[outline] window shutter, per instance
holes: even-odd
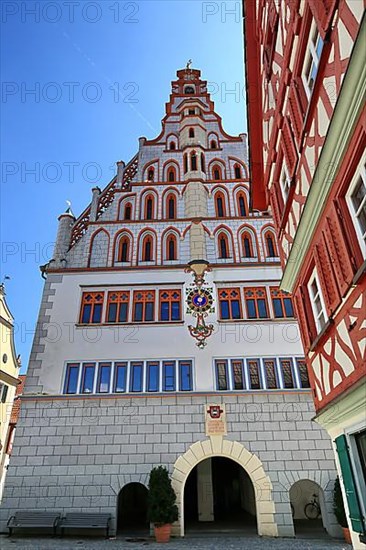
[[[325,235],[330,255],[330,260],[334,268],[341,296],[343,296],[348,289],[353,279],[354,273],[355,271],[345,239],[344,231],[334,206],[333,206],[329,217],[327,217],[325,227]]]
[[[288,110],[290,119],[295,136],[296,141],[297,145],[300,145],[305,113],[301,103],[300,95],[296,81],[292,80],[290,85],[290,89],[288,99]]]
[[[340,301],[340,297],[337,284],[334,275],[332,265],[329,258],[325,241],[323,235],[315,247],[315,258],[317,270],[319,277],[325,303],[328,315],[330,315],[337,307]]]
[[[276,189],[275,188],[276,184],[274,183],[272,186],[270,193],[270,199],[272,207],[273,215],[277,229],[280,225],[282,216],[281,215],[282,208],[281,210],[280,207]]]
[[[346,494],[352,528],[355,532],[360,533],[364,532],[361,512],[358,500],[351,463],[350,461],[348,445],[345,434],[335,438],[335,443],[339,459],[342,475],[342,479]]]
[[[286,117],[283,124],[282,133],[282,142],[286,164],[289,174],[290,178],[292,178],[294,174],[296,165],[297,157],[297,153],[295,145],[293,140],[291,128],[287,117]]]
[[[302,288],[300,289],[294,298],[295,304],[296,315],[299,322],[302,339],[304,346],[305,352],[309,349],[313,339],[313,334],[310,323],[312,317],[309,319],[306,308],[304,304],[303,296],[304,292]]]
[[[333,18],[333,15],[338,4],[338,0],[309,0],[309,5],[312,12],[318,28],[323,39],[327,32]]]
[[[272,65],[273,57],[275,49],[275,44],[277,35],[278,21],[279,17],[274,0],[270,0],[268,4],[268,10],[267,27],[265,35],[263,54],[263,62],[266,75],[269,80],[272,70]]]

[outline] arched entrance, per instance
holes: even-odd
[[[216,531],[237,530],[255,534],[257,532],[256,525],[256,503],[253,485],[247,473],[237,462],[225,457],[211,457],[201,462],[192,469],[186,481],[184,492],[184,512],[186,532],[193,531]]]
[[[179,512],[179,520],[173,525],[173,534],[185,536],[184,501],[185,485],[192,470],[200,463],[208,458],[223,457],[231,459],[244,469],[250,480],[254,489],[256,508],[257,529],[258,535],[269,536],[278,536],[278,528],[275,519],[275,506],[272,495],[272,484],[270,478],[265,472],[262,463],[257,456],[247,450],[241,443],[225,439],[221,436],[212,436],[208,439],[197,442],[191,445],[185,453],[176,460],[172,474],[172,484],[176,493]]]
[[[308,534],[315,535],[316,533],[323,534],[325,529],[327,532],[327,512],[325,506],[323,489],[315,482],[308,479],[301,479],[294,483],[290,489],[289,494],[294,526],[295,535],[304,535]]]
[[[148,531],[149,525],[147,518],[147,506],[148,490],[142,483],[132,482],[124,486],[119,493],[118,497],[117,516],[117,531],[121,531],[133,533],[137,532],[139,533]]]

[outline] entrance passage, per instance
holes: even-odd
[[[291,487],[289,493],[291,507],[293,518],[295,532],[296,536],[308,536],[312,537],[324,535],[327,526],[326,523],[327,515],[325,509],[323,492],[319,485],[312,480],[303,479],[294,483]]]
[[[148,490],[142,483],[129,483],[122,488],[118,496],[117,529],[119,532],[140,533],[148,531],[149,525],[147,518],[148,496]]]
[[[222,457],[213,457],[205,460],[198,464],[190,473],[187,479],[184,491],[184,508],[185,528],[189,531],[215,531],[219,532],[234,531],[243,531],[256,533],[256,508],[254,488],[248,475],[242,467],[231,459]]]

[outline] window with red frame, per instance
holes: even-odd
[[[170,219],[176,219],[176,196],[173,194],[169,194],[166,201],[167,211],[167,218]]]
[[[124,219],[127,220],[131,220],[132,210],[132,205],[129,203],[128,202],[125,206],[124,215]]]
[[[290,318],[294,317],[294,313],[292,301],[290,294],[286,292],[279,289],[279,287],[271,287],[270,292],[273,306],[274,314],[275,318]]]
[[[266,232],[265,236],[265,240],[267,255],[268,258],[276,257],[278,256],[277,249],[274,236],[271,232]]]
[[[175,236],[176,235],[169,235],[167,239],[167,244],[166,242],[167,250],[167,254],[166,256],[168,260],[176,260],[177,258],[177,240]]]
[[[242,237],[243,249],[243,254],[245,258],[250,258],[254,257],[253,250],[252,237],[250,233],[246,232],[244,232]]]
[[[241,179],[242,175],[241,168],[240,166],[236,164],[234,167],[234,171],[235,179]]]
[[[193,171],[197,171],[197,156],[195,152],[193,151],[191,154],[191,170]]]
[[[150,220],[153,218],[154,206],[154,198],[150,195],[146,197],[145,204],[145,218],[146,220]]]
[[[130,239],[126,236],[120,239],[118,247],[118,261],[121,262],[128,262],[129,260],[130,244]]]
[[[159,296],[160,312],[159,317],[160,321],[177,321],[181,320],[181,292],[178,288],[178,290],[162,290],[159,292]]]
[[[245,217],[247,214],[246,203],[246,198],[244,194],[245,193],[239,193],[237,197],[238,211],[239,215],[243,217]]]
[[[80,324],[96,324],[101,323],[104,297],[104,292],[84,292],[82,296],[82,300],[80,318]]]
[[[230,253],[229,242],[227,235],[224,233],[220,233],[218,237],[219,257],[221,259],[227,259],[230,257]]]
[[[150,181],[154,181],[154,169],[152,168],[148,170],[148,178],[146,178]]]
[[[176,172],[174,168],[172,166],[168,171],[168,180],[169,182],[173,182],[176,181]]]
[[[226,216],[225,199],[225,198],[222,192],[218,192],[215,194],[215,198],[216,216],[219,217],[224,217]]]
[[[127,322],[128,318],[128,314],[130,297],[130,291],[113,291],[108,293],[107,320],[108,323],[123,323]]]
[[[149,322],[154,321],[155,315],[154,316],[155,302],[155,291],[151,290],[141,290],[137,291],[134,291],[133,298],[133,321],[138,322]]]
[[[212,171],[213,179],[217,181],[222,179],[222,173],[221,168],[217,165],[215,165],[212,169]]]
[[[222,319],[242,319],[241,305],[240,288],[225,288],[223,289],[219,289],[218,294],[219,299],[220,317]]]
[[[153,242],[152,237],[149,235],[143,239],[143,248],[142,261],[149,262],[149,261],[153,261]]]
[[[268,318],[268,309],[266,293],[266,289],[263,287],[256,288],[244,288],[244,294],[247,312],[248,319],[264,318]]]

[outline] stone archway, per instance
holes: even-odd
[[[257,456],[250,452],[239,442],[227,440],[220,436],[211,436],[209,439],[192,444],[186,452],[175,461],[172,476],[172,481],[173,487],[177,495],[177,502],[179,510],[179,519],[173,528],[173,532],[178,535],[184,536],[185,532],[184,519],[184,487],[189,474],[195,466],[204,460],[211,457],[219,456],[229,458],[241,465],[251,479],[255,493],[258,535],[267,536],[278,536],[278,530],[274,515],[275,513],[275,505],[272,496],[272,484],[270,478],[265,472],[262,463]]]

